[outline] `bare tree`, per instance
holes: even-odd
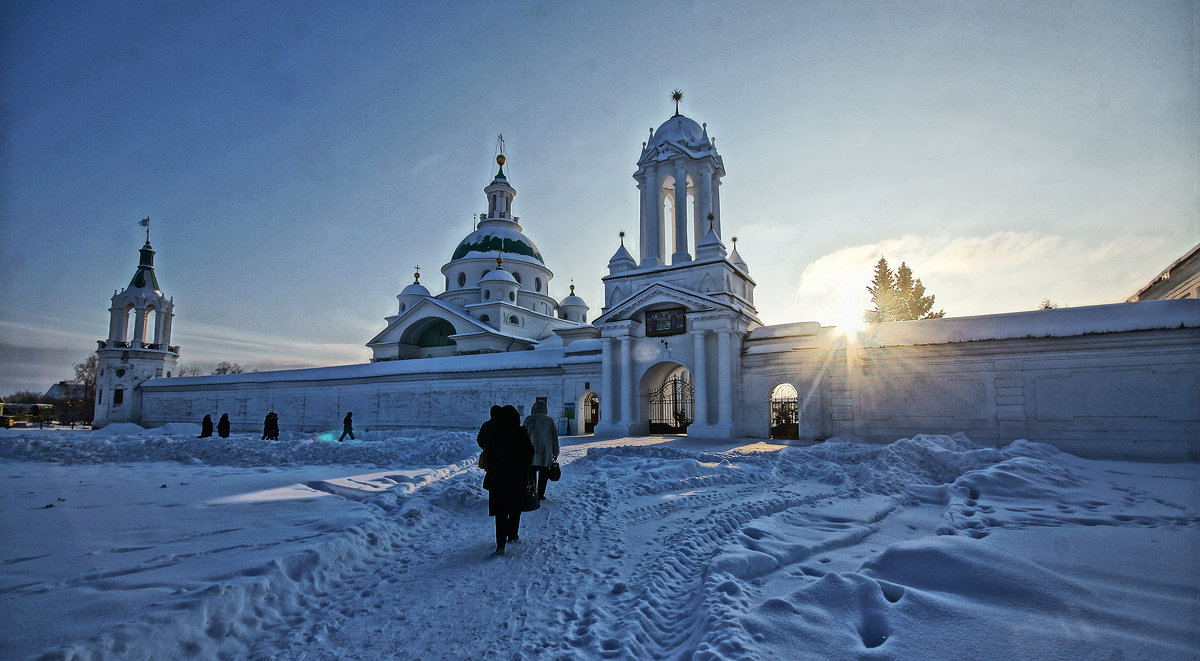
[[[176,374],[181,377],[192,376],[200,376],[204,375],[204,371],[197,365],[193,364],[179,364]]]
[[[225,374],[237,374],[244,372],[243,366],[235,362],[221,361],[217,365],[212,374],[216,375]]]

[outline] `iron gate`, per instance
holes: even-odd
[[[771,427],[771,439],[799,439],[798,410],[798,398],[792,389],[792,396],[780,396],[772,397],[770,401]]]
[[[675,376],[666,380],[660,388],[649,392],[649,434],[679,434],[686,433],[687,427],[693,422],[694,410],[694,387],[681,376]]]
[[[599,418],[599,403],[598,396],[594,393],[589,392],[584,398],[582,415],[583,427],[583,433],[593,433]]]

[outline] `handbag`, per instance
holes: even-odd
[[[558,462],[553,462],[549,468],[548,475],[548,479],[551,481],[559,481],[562,475],[560,466],[559,466]]]
[[[522,497],[521,506],[521,512],[530,512],[540,509],[541,504],[534,489],[527,489]]]

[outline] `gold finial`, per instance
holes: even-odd
[[[619,234],[620,241],[622,246],[623,246],[623,240],[626,234],[624,231],[620,231]]]
[[[575,292],[575,285],[572,283],[569,288],[570,288],[570,294],[573,296]]]
[[[503,261],[502,255],[502,250],[498,248],[497,251],[497,268],[501,270]]]
[[[679,102],[683,99],[683,94],[681,90],[675,89],[671,94],[671,98],[675,103],[675,116],[679,115]]]
[[[413,268],[415,268],[414,277],[414,282],[415,284],[419,284],[420,270],[420,266],[418,265]]]
[[[498,154],[496,157],[496,161],[498,165],[502,166],[506,163],[506,159],[504,155],[505,154]]]
[[[738,237],[734,236],[731,238],[733,245],[733,250],[736,251],[736,244],[738,240]]]
[[[713,230],[715,218],[715,214],[712,212],[707,212],[706,218],[709,223],[709,231]]]

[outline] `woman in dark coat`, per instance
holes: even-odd
[[[533,448],[527,432],[520,424],[520,415],[510,404],[480,428],[480,442],[486,454],[486,474],[483,487],[489,491],[489,514],[495,518],[497,548],[496,555],[503,555],[507,541],[515,541],[519,538],[518,533],[522,502],[527,491],[528,475],[533,455]]]
[[[200,438],[207,438],[212,436],[213,430],[213,423],[211,419],[211,415],[206,414],[202,421],[202,428]]]
[[[228,438],[230,431],[230,422],[226,413],[223,413],[217,424],[218,435],[222,438]]]

